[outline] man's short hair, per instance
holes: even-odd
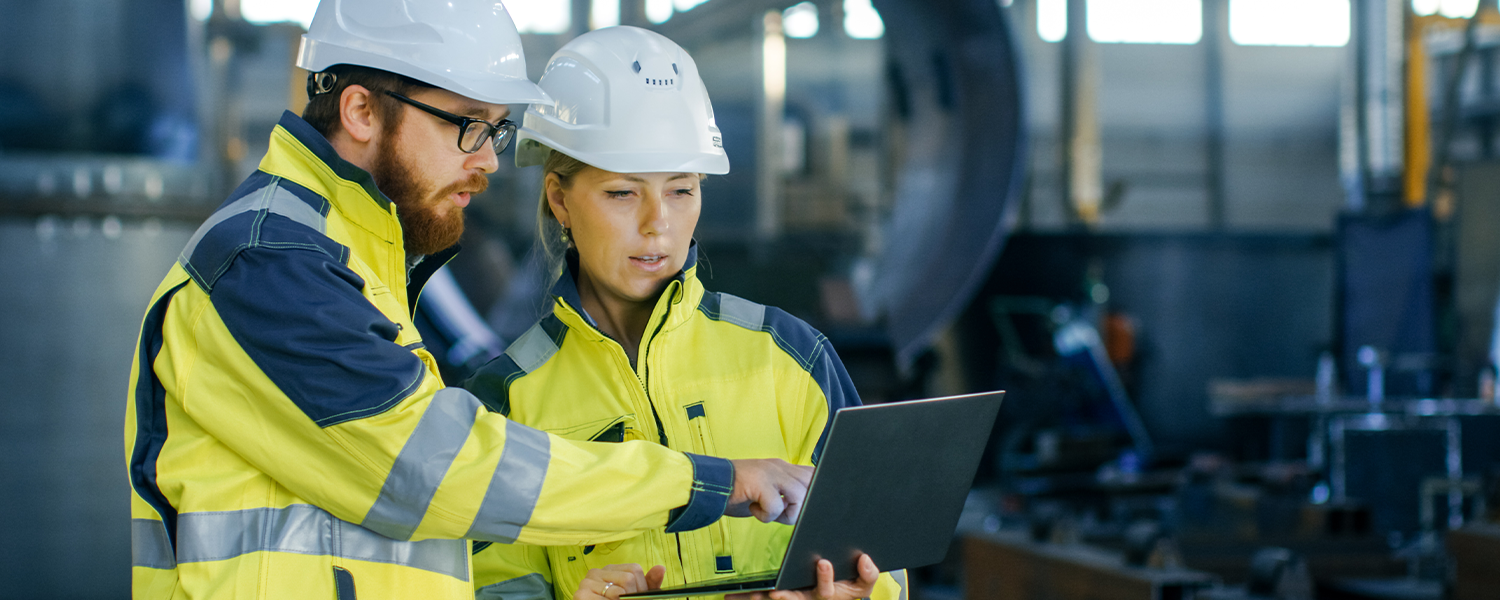
[[[330,137],[341,125],[339,113],[339,101],[343,91],[350,85],[359,85],[371,91],[371,104],[377,116],[385,126],[393,128],[400,124],[403,113],[401,103],[383,93],[389,91],[408,96],[418,89],[434,87],[415,79],[383,70],[354,65],[340,64],[331,66],[320,73],[309,74],[309,100],[302,114],[303,119],[326,137]],[[322,76],[326,82],[326,75],[332,75],[332,87],[320,93],[315,91],[314,79]]]

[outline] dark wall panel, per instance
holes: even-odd
[[[1019,234],[1012,237],[986,289],[985,296],[1010,295],[1038,296],[1084,303],[1085,284],[1091,263],[1109,291],[1106,307],[1132,316],[1138,325],[1138,360],[1133,399],[1160,451],[1170,455],[1195,448],[1228,449],[1227,424],[1208,415],[1208,383],[1213,378],[1313,377],[1318,354],[1332,338],[1334,258],[1328,236],[1280,235],[1133,234],[1129,235]]]
[[[129,486],[125,468],[123,432],[126,393],[137,330],[151,295],[193,230],[191,225],[46,217],[39,219],[0,218],[0,326],[7,334],[6,350],[0,364],[0,479],[0,503],[8,514],[0,523],[0,598],[129,598],[130,590]]]

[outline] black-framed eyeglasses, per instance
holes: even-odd
[[[478,151],[486,140],[490,140],[497,154],[502,153],[509,145],[515,134],[517,123],[506,119],[493,123],[480,119],[456,115],[388,90],[384,93],[455,125],[459,128],[458,148],[465,153],[472,153]]]

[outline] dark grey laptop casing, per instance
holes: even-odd
[[[629,600],[814,587],[816,583],[816,560],[827,557],[834,566],[836,581],[857,578],[856,561],[860,553],[868,553],[882,571],[916,568],[936,563],[944,559],[995,420],[1004,392],[985,393],[847,408],[837,412],[780,571],[766,573],[764,578],[747,582],[743,576],[621,596]]]

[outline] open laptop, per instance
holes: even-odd
[[[816,586],[816,560],[827,557],[835,568],[835,580],[855,579],[857,556],[868,553],[882,571],[914,568],[940,562],[947,553],[961,511],[995,421],[1004,392],[993,392],[847,408],[837,412],[780,569],[620,596],[624,599],[646,599],[808,588]]]

